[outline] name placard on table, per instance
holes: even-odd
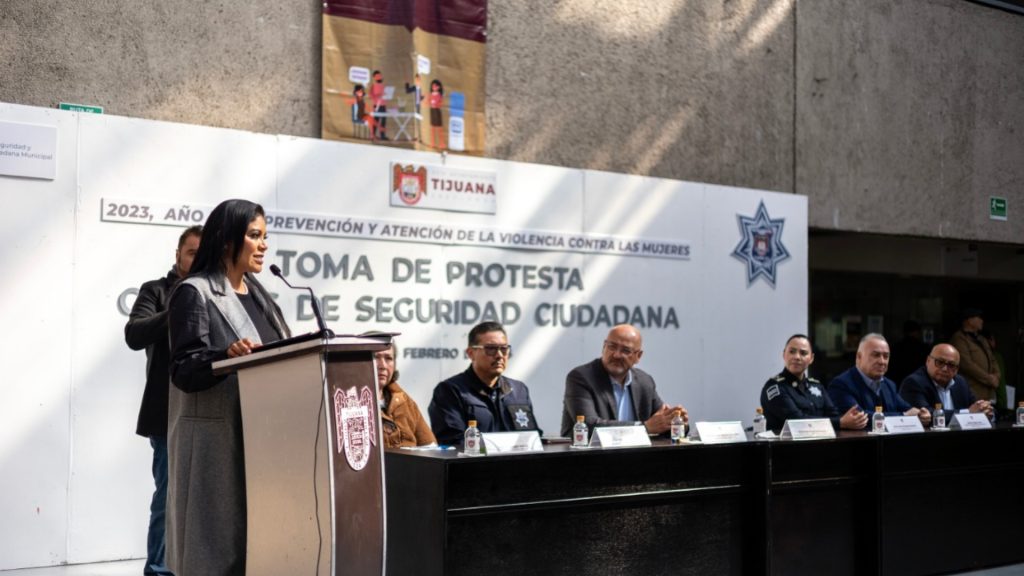
[[[885,419],[885,429],[887,433],[895,434],[918,433],[923,433],[924,429],[920,419],[916,416],[887,416]]]
[[[590,444],[591,449],[598,447],[605,448],[632,447],[651,446],[650,438],[645,427],[641,425],[639,426],[624,426],[602,427],[595,428]]]
[[[539,433],[535,431],[511,432],[503,432],[483,433],[482,436],[487,455],[514,453],[543,452],[543,446]]]
[[[836,437],[834,429],[830,420],[826,418],[821,418],[817,419],[792,419],[785,422],[781,435],[782,439],[802,440],[821,439],[832,439]]]
[[[952,417],[949,428],[953,430],[967,430],[990,429],[991,424],[987,416],[982,413],[955,413]]]
[[[725,421],[721,422],[696,422],[696,428],[699,436],[702,443],[707,444],[746,442],[747,438],[746,434],[740,421]]]

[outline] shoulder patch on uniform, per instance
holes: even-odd
[[[775,384],[766,389],[766,395],[768,400],[772,400],[780,395],[781,393],[777,384]]]
[[[821,382],[817,379],[812,377],[808,377],[807,380],[808,382],[817,384],[821,384]]]
[[[785,379],[783,375],[779,374],[771,378],[771,381],[778,382],[783,382]]]

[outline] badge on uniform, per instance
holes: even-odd
[[[537,428],[531,408],[528,404],[512,404],[505,406],[509,413],[517,430],[528,430]]]
[[[816,397],[821,397],[822,393],[819,387],[815,386],[808,386],[810,394]]]
[[[775,384],[766,389],[766,395],[768,400],[772,400],[780,395],[779,385]]]

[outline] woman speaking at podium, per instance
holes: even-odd
[[[190,273],[176,288],[169,299],[169,326],[171,351],[168,437],[169,479],[167,506],[167,566],[178,576],[209,575],[244,575],[246,554],[246,499],[242,427],[237,374],[214,376],[211,368],[214,362],[252,353],[259,345],[291,336],[277,303],[253,276],[262,270],[267,249],[266,221],[263,207],[247,200],[223,201],[209,214]]]

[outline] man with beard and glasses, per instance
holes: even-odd
[[[567,376],[563,403],[562,436],[570,436],[577,415],[582,415],[590,431],[603,426],[644,425],[650,434],[662,434],[670,430],[672,418],[678,411],[685,422],[689,416],[683,405],[669,406],[659,397],[654,380],[649,374],[635,367],[643,355],[642,338],[639,331],[631,325],[623,324],[612,328],[605,339],[601,357],[573,369]]]
[[[472,363],[465,371],[439,383],[435,388],[428,410],[434,435],[440,444],[461,444],[468,421],[476,419],[478,429],[483,433],[528,430],[539,430],[527,387],[524,383],[504,376],[504,372],[511,357],[512,348],[502,325],[496,322],[484,322],[474,327],[469,334],[466,352]]]
[[[953,413],[965,410],[972,413],[984,413],[988,416],[992,414],[993,407],[989,401],[977,399],[969,387],[965,378],[958,374],[960,363],[960,354],[952,345],[943,343],[933,347],[923,366],[903,380],[899,394],[912,406],[942,407],[945,412],[947,422]]]

